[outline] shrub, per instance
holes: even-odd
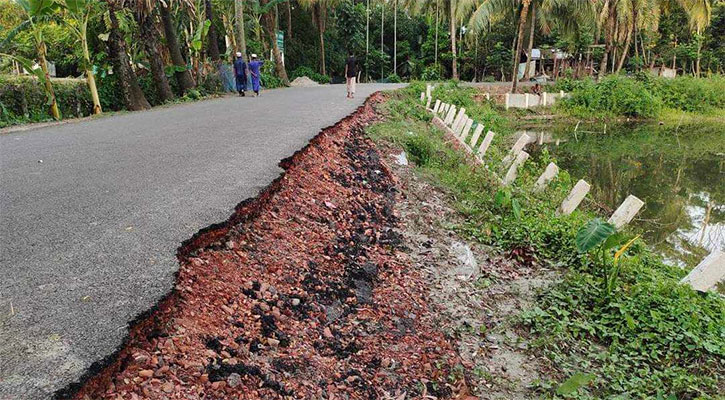
[[[28,77],[0,76],[0,127],[27,122],[36,122],[52,120],[44,90],[40,82],[36,79]],[[61,113],[64,118],[89,116],[92,112],[92,101],[85,80],[67,79],[53,79],[53,86]]]
[[[634,117],[651,118],[656,116],[662,108],[662,102],[660,98],[652,94],[645,84],[634,79],[615,75],[611,75],[596,83],[591,79],[580,81],[575,85],[570,97],[561,103],[564,108],[569,110],[576,114],[591,116],[592,113],[599,113],[605,115],[618,115]]]
[[[714,76],[710,78],[697,78],[689,76],[685,76],[672,79],[651,77],[645,83],[651,91],[661,98],[665,106],[679,110],[693,112],[711,112],[717,109],[725,108],[725,79],[721,76]]]
[[[391,83],[401,83],[402,81],[402,79],[396,74],[390,74],[385,80],[386,82]]]
[[[425,68],[421,76],[421,79],[425,81],[435,81],[440,80],[441,75],[440,70],[440,68],[435,65],[432,65]]]
[[[274,63],[270,62],[267,62],[263,64],[261,71],[261,85],[268,89],[283,87],[283,83],[280,78],[276,76]]]
[[[300,66],[293,71],[290,76],[290,79],[294,80],[298,77],[305,76],[320,84],[326,84],[330,83],[330,77],[326,75],[321,74],[315,71],[311,68],[307,66]]]

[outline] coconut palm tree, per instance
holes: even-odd
[[[691,31],[695,34],[695,39],[697,43],[697,51],[695,69],[695,75],[699,77],[701,74],[701,70],[700,66],[702,46],[702,33],[707,26],[709,26],[712,16],[712,3],[708,0],[679,0],[679,3],[686,12],[688,16]]]
[[[448,18],[449,22],[451,43],[452,59],[451,69],[453,79],[458,79],[457,40],[457,21],[465,21],[477,4],[478,0],[404,0],[403,6],[413,14],[428,14],[435,17],[435,62],[437,65],[438,59],[438,37],[440,18]]]
[[[174,4],[171,0],[160,0],[158,3],[158,8],[164,31],[164,35],[171,60],[174,66],[174,73],[180,88],[184,92],[194,88],[196,84],[188,68],[187,60],[184,59],[179,44],[175,21],[172,12]]]
[[[118,83],[125,105],[128,110],[135,111],[152,108],[151,107],[139,85],[135,72],[131,69],[131,64],[128,57],[127,44],[120,30],[117,13],[123,11],[125,4],[125,0],[106,0],[108,7],[108,25],[109,33],[107,43],[110,57],[112,61],[114,72],[118,77]]]
[[[139,28],[139,37],[146,52],[151,71],[151,75],[160,100],[164,102],[174,99],[174,95],[165,73],[165,66],[159,49],[158,34],[155,21],[156,17],[156,8],[153,0],[136,0],[136,7],[134,15]]]

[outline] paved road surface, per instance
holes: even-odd
[[[305,145],[316,133],[352,112],[371,92],[392,87],[387,85],[359,85],[357,99],[346,100],[343,85],[320,87],[266,91],[259,99],[230,97],[4,135],[0,135],[0,399],[45,399],[81,376],[92,363],[115,351],[127,333],[127,322],[150,307],[171,288],[177,265],[175,253],[181,242],[208,225],[226,220],[238,202],[255,195],[281,173],[277,163]]]

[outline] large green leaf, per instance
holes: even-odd
[[[576,243],[577,247],[580,252],[587,252],[605,241],[616,232],[615,226],[599,218],[596,218],[591,220],[577,232],[576,239]]]
[[[560,385],[557,389],[556,393],[560,395],[566,395],[571,394],[575,392],[582,387],[588,384],[595,377],[591,374],[581,373],[576,373]]]

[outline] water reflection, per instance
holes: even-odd
[[[567,170],[575,178],[583,178],[592,184],[591,197],[603,208],[613,211],[630,193],[645,201],[645,206],[632,223],[641,230],[648,242],[672,264],[695,266],[709,251],[725,248],[725,131],[721,126],[700,124],[677,127],[669,127],[650,124],[607,127],[605,135],[602,126],[584,126],[577,128],[576,138],[572,126],[561,126],[548,129],[546,134],[540,135],[541,130],[529,131],[535,149],[540,142],[554,155],[560,167]]]

